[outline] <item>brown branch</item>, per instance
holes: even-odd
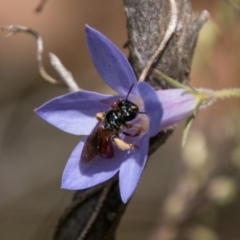
[[[189,80],[190,68],[194,50],[200,28],[207,21],[206,12],[203,12],[197,20],[193,19],[190,0],[180,0],[176,1],[177,25],[173,34],[171,33],[166,38],[166,32],[171,21],[171,16],[172,9],[169,1],[163,0],[123,0],[127,18],[128,42],[128,46],[130,53],[130,61],[138,78],[147,65],[151,66],[163,72],[167,75],[181,82],[187,83]],[[90,189],[77,192],[72,203],[74,207],[70,207],[66,214],[64,214],[59,223],[54,236],[54,240],[77,240],[84,231],[84,234],[81,240],[114,240],[117,227],[127,205],[122,203],[119,196],[118,179],[116,178],[108,182]],[[162,132],[150,140],[150,145],[149,154],[154,152],[164,143],[171,133],[172,129]],[[150,83],[156,89],[167,87],[165,82],[155,75],[151,68],[147,73],[146,81]],[[98,208],[97,215],[93,215]],[[94,218],[94,222],[89,220]],[[105,198],[101,198],[104,194]]]
[[[174,32],[177,24],[177,11],[176,4],[175,0],[169,0],[170,6],[170,19],[167,30],[166,31],[163,38],[160,43],[159,47],[157,49],[148,61],[139,78],[139,81],[144,81],[152,65],[157,58],[163,50],[170,38]]]

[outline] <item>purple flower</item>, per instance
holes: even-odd
[[[190,116],[194,111],[198,103],[197,98],[192,94],[182,89],[165,90],[155,91],[145,82],[138,83],[134,73],[128,61],[115,45],[99,32],[92,28],[86,25],[86,35],[88,48],[94,64],[98,72],[107,85],[117,92],[119,95],[105,95],[87,91],[83,91],[75,92],[61,96],[51,100],[35,110],[39,116],[56,127],[66,132],[77,135],[84,135],[82,141],[76,146],[67,162],[62,179],[62,188],[75,190],[88,188],[103,182],[111,178],[119,172],[119,184],[121,197],[123,202],[127,202],[131,196],[135,189],[142,173],[147,159],[149,137],[156,135],[159,131],[176,123]],[[127,137],[120,133],[121,139],[139,147],[134,150],[123,151],[114,146],[114,158],[104,158],[99,155],[91,161],[87,162],[80,161],[81,154],[85,143],[88,137],[98,122],[95,115],[100,112],[107,112],[115,101],[120,99],[126,99],[130,87],[135,84],[130,94],[128,99],[137,105],[141,111],[147,114],[138,114],[137,118],[133,123],[133,129],[142,128],[140,136],[136,137]]]
[[[157,134],[162,114],[162,109],[155,91],[147,83],[137,83],[135,75],[128,61],[115,45],[99,32],[87,26],[86,29],[87,43],[91,57],[97,70],[104,81],[114,90],[119,94],[115,96],[105,95],[87,91],[81,91],[63,95],[48,102],[36,110],[36,113],[45,120],[62,130],[72,134],[85,136],[76,147],[73,151],[64,170],[62,180],[62,188],[71,189],[84,189],[95,185],[110,179],[119,171],[119,182],[122,201],[125,202],[129,199],[136,187],[147,160],[149,137]],[[86,140],[98,122],[95,116],[97,112],[104,112],[108,111],[113,103],[120,98],[125,99],[132,84],[134,85],[128,99],[139,106],[140,111],[145,111],[146,114],[138,114],[138,118],[134,126],[142,127],[142,132],[139,137],[133,137],[121,136],[124,141],[133,143],[139,148],[135,150],[123,151],[115,147],[114,152],[114,157],[110,159],[98,156],[88,163],[83,163],[80,159],[83,147]]]
[[[198,94],[192,91],[187,89],[170,89],[166,90],[161,90],[155,91],[162,106],[163,112],[163,113],[159,128],[159,131],[163,130],[183,120],[187,119],[191,116],[196,114],[198,111],[201,105],[204,101],[202,98],[201,94],[198,95]]]

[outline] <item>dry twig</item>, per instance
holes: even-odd
[[[46,4],[48,0],[41,0],[41,1],[38,5],[35,10],[38,14],[39,13],[42,11]]]
[[[34,30],[30,28],[24,26],[18,25],[10,25],[8,26],[2,28],[2,29],[9,32],[7,36],[7,37],[12,35],[13,34],[19,33],[22,32],[27,33],[35,37],[36,38],[37,48],[37,60],[38,68],[39,72],[43,79],[52,84],[57,84],[58,82],[47,73],[43,65],[42,59],[43,51],[43,42],[41,36]]]
[[[46,71],[44,67],[42,59],[43,53],[43,42],[42,38],[39,33],[32,29],[24,26],[18,25],[11,25],[9,26],[3,27],[2,29],[9,32],[7,36],[9,36],[13,34],[22,32],[27,33],[35,37],[36,38],[37,48],[37,61],[38,69],[39,73],[44,80],[51,84],[62,84],[50,76]],[[65,87],[66,87],[71,91],[79,91],[80,89],[77,84],[75,80],[73,78],[70,72],[66,70],[66,69],[59,60],[56,55],[52,54],[50,54],[50,58],[51,62],[52,65],[61,77],[63,81]]]
[[[80,91],[81,89],[77,84],[75,80],[73,78],[71,72],[68,71],[64,66],[56,55],[52,53],[49,53],[50,60],[51,64],[58,73],[67,87],[68,87],[70,91]]]

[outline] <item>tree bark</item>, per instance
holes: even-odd
[[[77,191],[71,204],[60,219],[53,238],[55,240],[114,240],[117,227],[127,205],[122,203],[120,198],[118,186],[118,180],[117,177],[107,182],[87,190]],[[126,45],[130,51],[129,60],[134,70],[138,78],[149,60],[158,47],[168,27],[171,14],[169,1],[165,0],[123,0],[127,19],[128,40]],[[178,16],[177,25],[174,33],[164,49],[154,63],[146,79],[155,89],[168,88],[165,82],[160,79],[152,70],[156,68],[171,77],[184,84],[189,82],[189,77],[192,59],[199,31],[207,19],[207,12],[203,11],[196,20],[193,19],[192,8],[189,0],[176,0]],[[165,141],[173,130],[169,130],[160,133],[156,136],[150,139],[150,144],[149,155],[159,148]]]

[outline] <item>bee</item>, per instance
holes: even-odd
[[[132,134],[124,131],[124,129],[128,129],[133,127],[133,124],[128,123],[136,118],[138,114],[145,114],[144,112],[140,112],[138,106],[134,103],[128,100],[129,95],[134,85],[132,85],[129,90],[129,91],[125,100],[118,100],[113,103],[108,111],[104,113],[97,113],[96,117],[99,121],[95,127],[92,132],[88,137],[83,147],[81,157],[81,161],[88,162],[95,158],[98,155],[104,158],[114,158],[114,145],[116,145],[119,149],[124,150],[134,150],[138,147],[133,144],[125,142],[119,137],[119,133],[123,134],[130,137],[136,137],[140,135],[142,130],[141,126],[134,134]]]

